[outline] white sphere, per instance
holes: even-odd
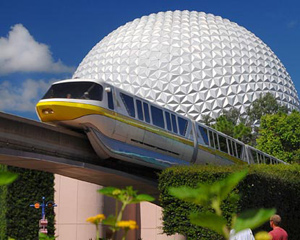
[[[277,100],[291,109],[299,109],[299,99],[293,83],[284,66],[268,46],[252,33],[244,28],[226,19],[202,12],[178,11],[167,11],[142,17],[126,24],[111,33],[98,43],[85,57],[74,74],[73,78],[87,78],[100,79],[120,88],[186,116],[191,117],[196,120],[200,120],[202,114],[211,116],[215,118],[221,114],[223,109],[228,110],[233,107],[238,108],[243,114],[250,104],[262,94],[269,92],[275,95]]]

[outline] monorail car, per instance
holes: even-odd
[[[213,129],[193,120],[150,102],[142,98],[133,95],[121,89],[99,80],[85,79],[70,79],[54,83],[36,106],[37,113],[41,121],[72,128],[78,128],[85,131],[95,151],[100,158],[107,159],[111,157],[157,169],[162,169],[175,165],[206,164],[228,165],[236,163],[240,164],[263,163],[284,163],[284,162]]]

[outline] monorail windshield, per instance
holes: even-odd
[[[102,101],[103,95],[103,87],[100,85],[96,83],[90,82],[64,82],[66,83],[53,84],[49,90],[47,92],[43,98],[43,99],[58,98],[83,99],[87,99],[92,100]]]

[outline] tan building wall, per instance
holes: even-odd
[[[55,175],[55,202],[58,206],[55,208],[56,234],[58,236],[57,240],[86,240],[95,239],[95,227],[91,224],[86,222],[86,219],[91,216],[94,216],[100,213],[107,215],[114,212],[115,202],[110,198],[105,198],[96,191],[101,188],[101,186],[73,179],[59,175]],[[162,233],[161,208],[151,203],[142,203],[140,204],[130,205],[124,215],[124,219],[137,221],[139,228],[138,230],[129,232],[128,239],[133,240],[184,240],[185,238],[179,235],[167,236]],[[108,236],[109,232],[104,226],[101,230],[101,237]]]

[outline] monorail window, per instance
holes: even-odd
[[[205,144],[208,145],[209,145],[209,143],[207,129],[201,126],[198,126],[199,128],[200,133]]]
[[[215,132],[211,131],[209,131],[210,146],[213,148],[218,149],[219,149],[218,138],[217,138],[218,136]]]
[[[228,139],[228,145],[229,149],[228,153],[233,156],[235,155],[232,141],[231,139]]]
[[[169,112],[165,112],[165,116],[167,127],[168,130],[171,131],[172,131],[171,120],[170,113]]]
[[[180,117],[178,117],[178,119],[179,133],[184,136],[185,136],[188,124],[188,121],[187,120]]]
[[[218,134],[215,132],[213,132],[214,136],[214,138],[216,149],[220,150],[220,147],[218,138]]]
[[[44,96],[43,99],[58,98],[63,98],[82,99],[86,99],[93,100],[102,101],[103,95],[103,87],[100,85],[96,83],[92,82],[67,82],[63,83],[53,84],[51,87]]]
[[[144,112],[145,120],[146,122],[150,123],[150,118],[149,107],[147,103],[143,103]]]
[[[260,163],[258,156],[258,153],[252,149],[250,149],[250,158],[252,158],[255,164],[256,163]]]
[[[113,98],[112,91],[108,92],[107,93],[108,105],[109,109],[113,110],[114,108]]]
[[[152,106],[151,107],[152,121],[154,125],[155,125],[159,127],[164,128],[164,124],[163,111],[160,109],[156,107]]]
[[[209,131],[209,139],[210,147],[215,148],[215,144],[214,140],[213,133],[212,131]]]
[[[226,138],[224,136],[220,135],[218,135],[219,137],[220,150],[226,153],[228,153],[227,142]]]
[[[173,114],[171,114],[172,125],[173,131],[174,133],[178,133],[177,126],[176,116]]]
[[[138,119],[143,121],[144,119],[142,107],[142,105],[141,101],[137,99],[136,102],[137,109]]]
[[[242,156],[243,146],[242,145],[237,143],[236,146],[237,144],[237,148],[238,156],[236,157],[241,158]]]
[[[134,117],[135,117],[135,113],[134,102],[132,97],[127,95],[123,93],[120,93],[121,98],[124,104],[129,115],[129,116]]]

